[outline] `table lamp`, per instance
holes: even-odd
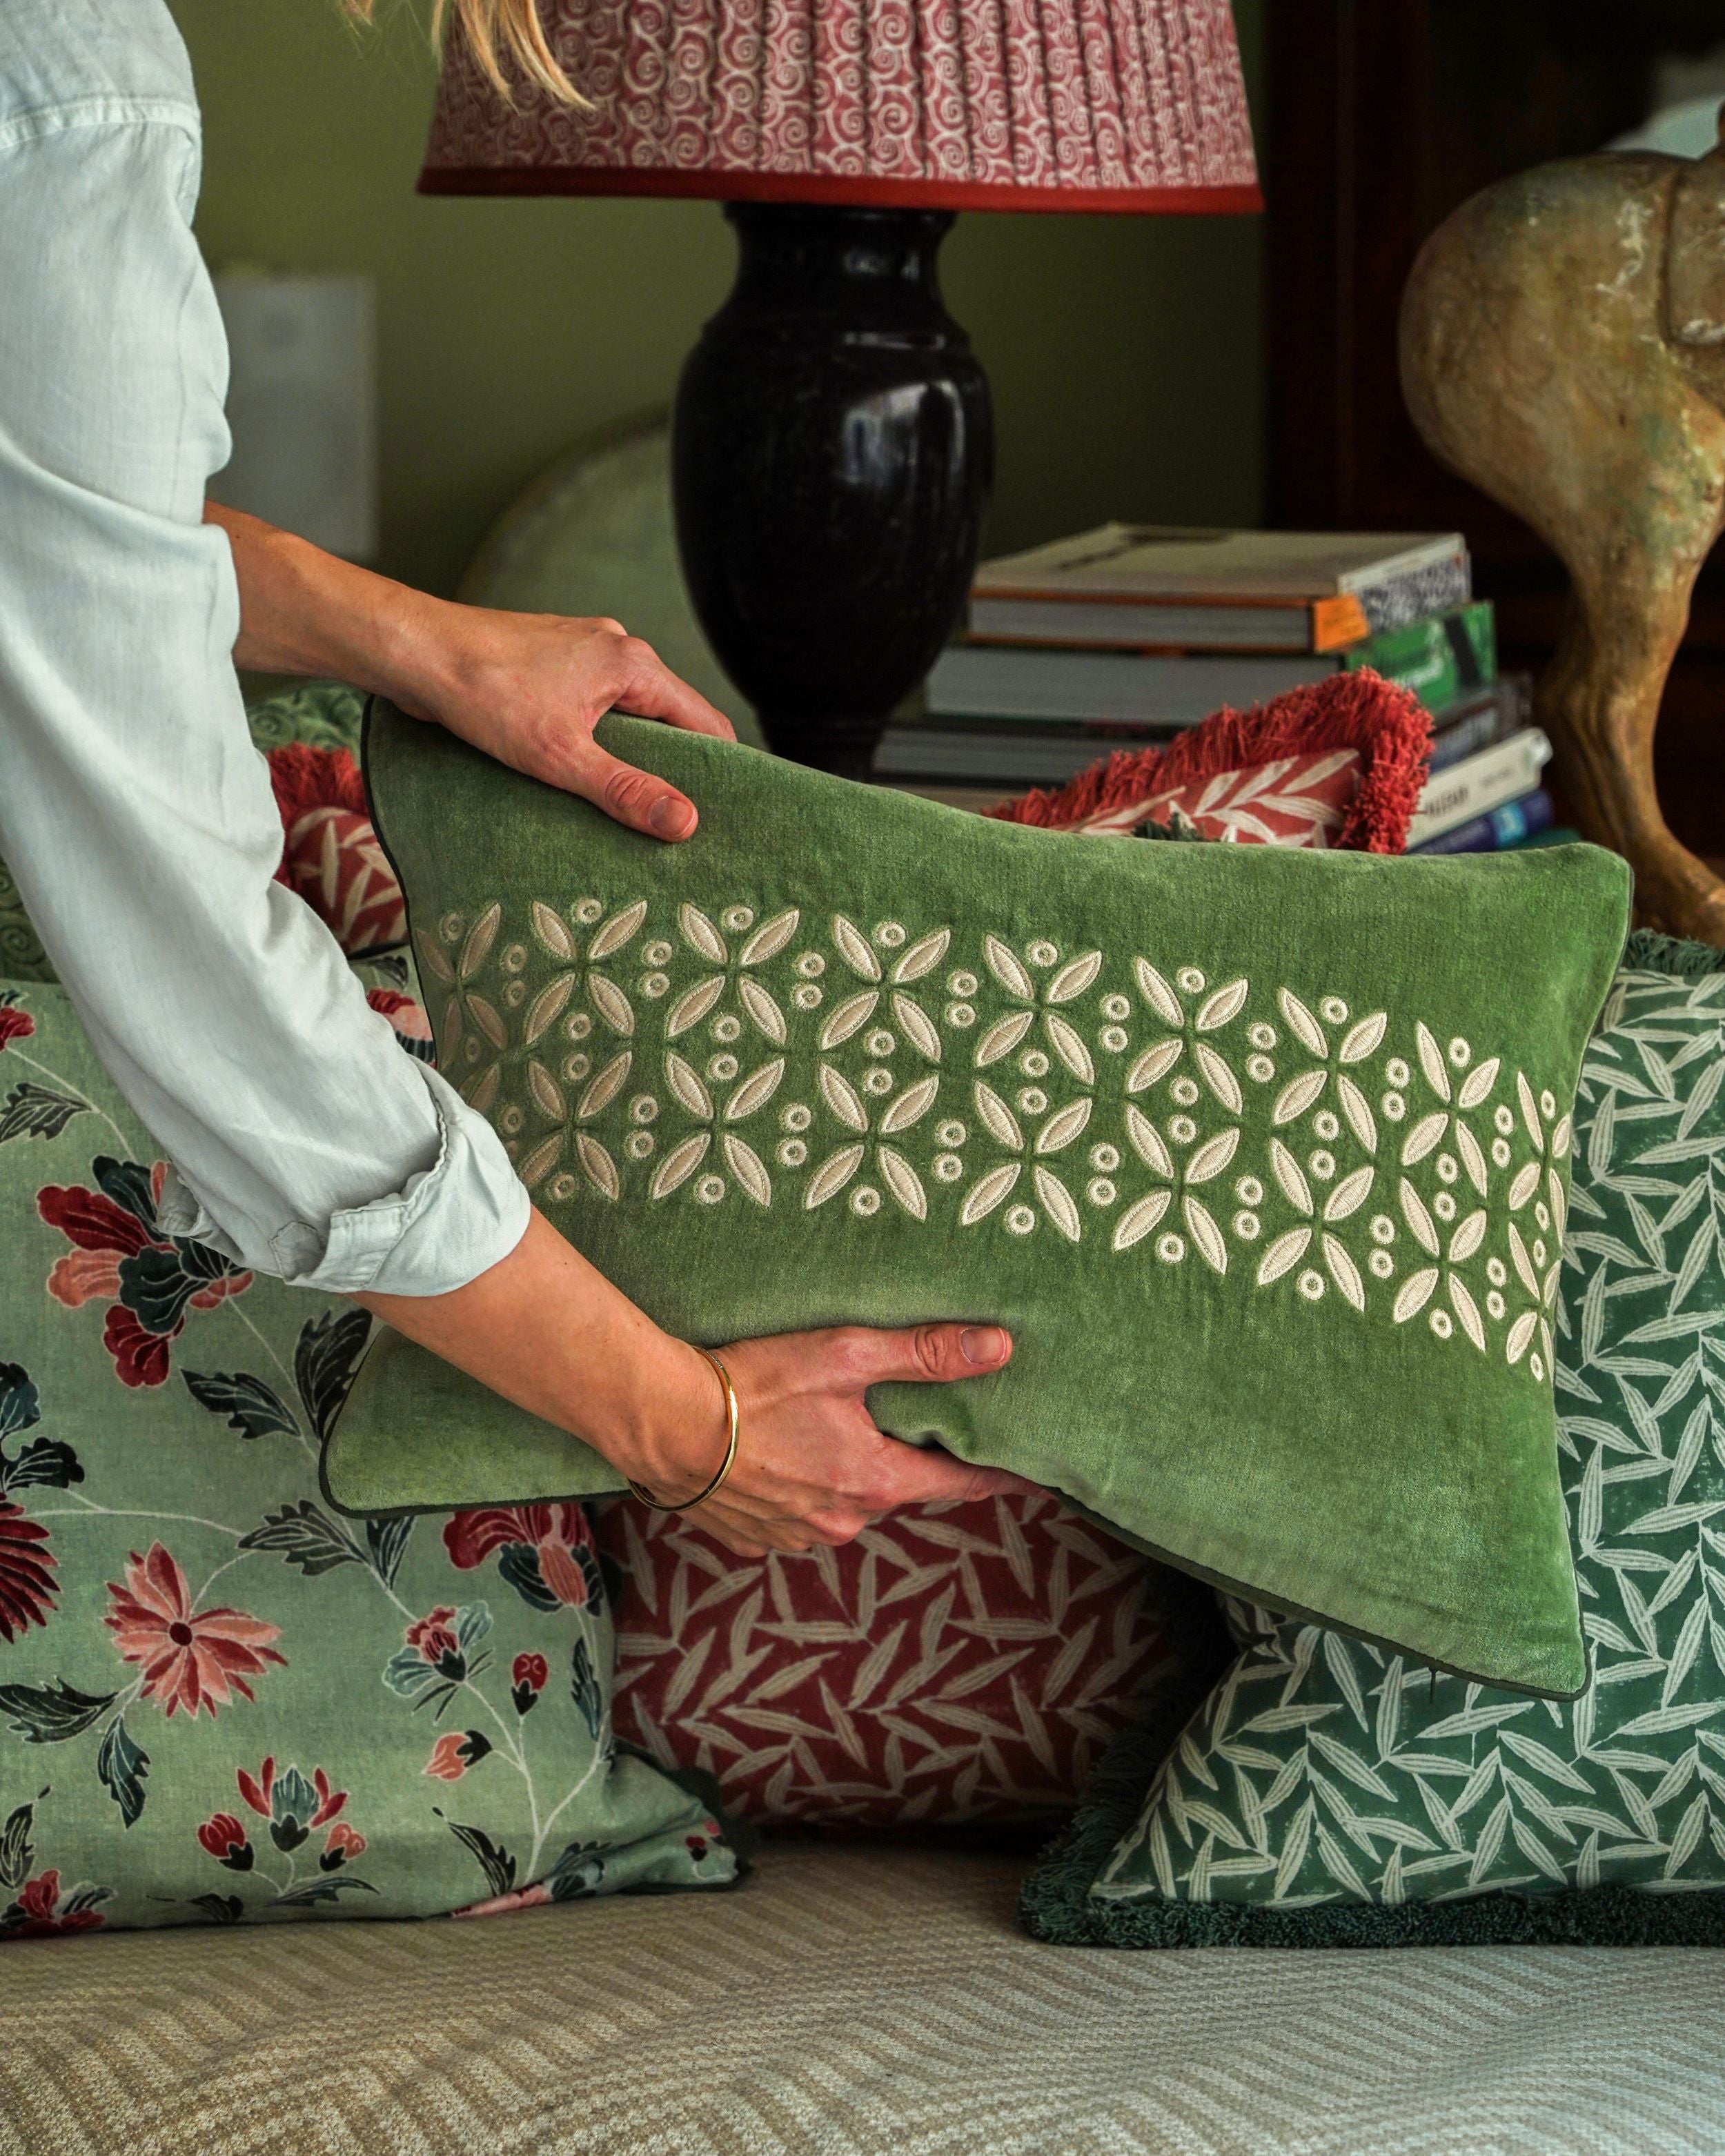
[[[447,50],[420,189],[425,193],[698,196],[721,199],[739,243],[737,282],[685,363],[673,412],[672,481],[679,547],[692,602],[718,658],[758,712],[768,743],[798,761],[861,776],[891,711],[924,675],[957,622],[972,578],[993,473],[992,416],[987,377],[938,291],[937,252],[959,209],[1157,213],[1238,213],[1261,208],[1237,44],[1227,0],[540,0],[551,46],[588,103],[572,110],[528,87],[502,101],[458,37]]]

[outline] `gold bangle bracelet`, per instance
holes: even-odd
[[[629,1486],[637,1499],[654,1511],[663,1512],[688,1512],[711,1499],[724,1484],[734,1465],[739,1445],[739,1408],[736,1391],[728,1370],[716,1354],[696,1345],[694,1349],[708,1363],[718,1378],[723,1391],[727,1421],[727,1442],[724,1458],[715,1476],[696,1496],[670,1504],[657,1500],[642,1484],[631,1479]]]

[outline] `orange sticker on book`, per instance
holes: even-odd
[[[1343,649],[1365,639],[1370,634],[1370,626],[1360,600],[1351,593],[1315,601],[1312,608],[1312,650],[1322,653]]]

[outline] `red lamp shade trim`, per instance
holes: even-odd
[[[506,106],[457,41],[445,62],[421,187],[423,192],[685,195],[884,207],[1158,213],[1243,212],[1261,208],[1237,45],[1227,0],[541,0],[552,45],[592,107],[572,111],[529,90]]]
[[[1262,211],[1263,196],[1256,185],[1212,188],[1081,189],[1015,187],[934,182],[914,185],[884,179],[788,175],[713,168],[699,172],[575,168],[527,171],[465,167],[424,171],[416,190],[422,194],[478,197],[547,196],[692,198],[866,208],[1056,213],[1241,214]]]

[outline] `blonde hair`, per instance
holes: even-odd
[[[432,0],[432,35],[440,40],[452,25],[459,29],[485,74],[505,101],[511,101],[511,89],[504,68],[508,62],[531,86],[567,105],[586,104],[557,58],[547,39],[536,0]],[[367,23],[373,19],[377,0],[341,0],[347,13]]]

